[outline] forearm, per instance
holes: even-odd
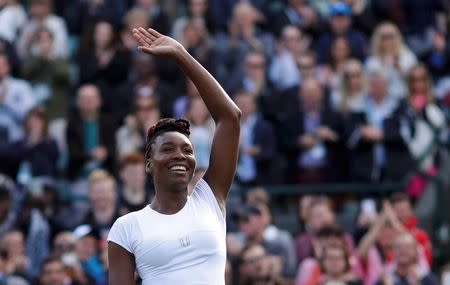
[[[239,117],[240,111],[224,90],[209,72],[188,53],[185,49],[181,47],[175,56],[175,58],[178,64],[192,81],[198,90],[200,95],[216,123],[223,120],[235,119]]]

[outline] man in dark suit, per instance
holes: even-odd
[[[85,178],[94,170],[101,167],[112,171],[114,164],[115,141],[114,136],[114,122],[106,116],[100,113],[101,103],[102,105],[99,89],[94,85],[88,85],[80,86],[77,96],[77,111],[70,116],[67,129],[67,136],[69,155],[68,176],[70,179]]]
[[[237,180],[244,185],[261,185],[274,183],[272,173],[273,168],[271,164],[277,153],[275,133],[273,126],[267,121],[263,119],[257,108],[256,99],[249,93],[242,92],[235,95],[235,102],[242,112],[241,125],[241,135],[240,154],[237,171]]]
[[[352,180],[359,181],[367,181],[378,182],[384,180],[397,180],[403,178],[413,164],[412,158],[401,134],[400,127],[400,111],[401,104],[397,103],[397,99],[390,97],[387,90],[387,79],[383,73],[375,71],[369,74],[369,93],[367,97],[365,112],[351,113],[346,124],[346,144],[349,150],[350,172]]]
[[[294,112],[287,116],[281,125],[281,140],[287,161],[288,167],[287,171],[289,183],[319,183],[336,180],[338,175],[336,168],[332,165],[338,165],[338,159],[337,155],[339,146],[341,125],[339,116],[328,108],[324,99],[324,92],[318,81],[313,78],[308,78],[303,81],[299,94],[300,107]]]

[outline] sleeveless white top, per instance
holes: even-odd
[[[149,205],[141,210],[130,213],[117,219],[109,232],[108,241],[112,241],[134,255],[137,270],[143,281],[142,285],[177,284],[204,284],[225,285],[224,279],[226,259],[226,225],[224,216],[210,187],[202,178],[188,198],[185,205],[178,213],[171,215],[160,214],[152,209]]]

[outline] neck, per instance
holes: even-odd
[[[412,264],[398,264],[397,267],[396,271],[398,275],[403,276],[408,276],[411,270]]]
[[[143,188],[127,186],[125,185],[124,189],[123,190],[123,196],[125,200],[133,204],[139,204],[145,201],[145,189]]]
[[[153,201],[150,205],[152,209],[162,214],[175,214],[183,208],[187,201],[188,192],[187,191],[187,187],[185,187],[185,191],[156,191],[155,197]]]
[[[108,205],[108,207],[97,209],[93,208],[93,213],[95,220],[102,224],[108,223],[113,217],[115,212],[115,208],[114,206],[110,207]]]
[[[255,234],[255,235],[249,238],[249,242],[255,244],[260,244],[263,240],[264,229],[259,231]]]
[[[96,121],[98,116],[97,113],[98,112],[82,112],[81,115],[84,121]]]

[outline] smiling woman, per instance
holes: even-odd
[[[226,257],[225,234],[226,236],[225,211],[226,200],[235,173],[237,160],[240,128],[239,123],[241,112],[217,82],[184,48],[180,43],[151,29],[133,29],[133,35],[139,44],[139,50],[146,53],[173,58],[196,86],[216,125],[208,169],[189,195],[188,186],[192,179],[196,164],[193,145],[189,139],[189,122],[181,119],[161,119],[147,131],[146,164],[146,172],[153,177],[156,195],[152,203],[141,210],[126,215],[118,219],[112,227],[108,237],[109,273],[109,285],[134,285],[134,273],[136,269],[144,284],[224,284]]]

